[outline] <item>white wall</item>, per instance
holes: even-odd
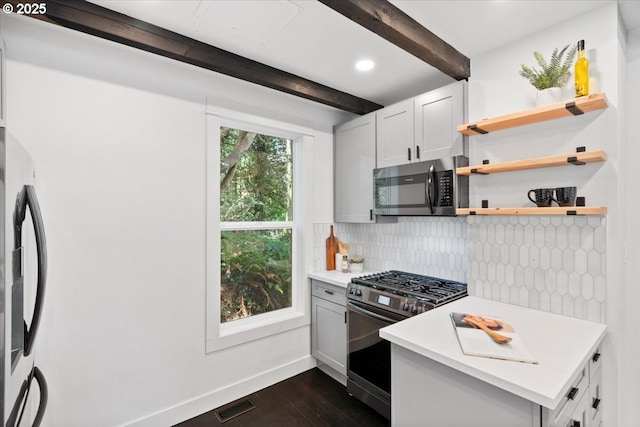
[[[7,46],[8,130],[29,149],[37,167],[38,192],[45,221],[49,251],[49,284],[36,358],[49,383],[50,397],[45,426],[170,425],[208,410],[313,366],[308,326],[212,354],[205,354],[205,96],[219,97],[221,106],[234,107],[318,130],[312,150],[323,155],[332,144],[332,124],[346,120],[349,115],[324,106],[31,19],[3,16],[3,33]],[[326,182],[329,171],[322,169],[320,177]]]
[[[640,339],[638,339],[637,327],[640,323],[640,312],[637,305],[640,300],[640,288],[637,283],[640,276],[640,224],[638,213],[640,209],[640,200],[637,196],[638,192],[637,186],[640,181],[640,171],[637,166],[636,159],[640,158],[640,146],[637,141],[640,130],[640,102],[640,82],[636,76],[640,76],[640,29],[628,34],[626,72],[627,76],[625,117],[626,131],[623,150],[625,154],[626,166],[623,177],[627,190],[623,195],[628,203],[625,212],[626,233],[628,237],[625,258],[622,307],[624,314],[622,325],[620,354],[621,356],[620,371],[624,373],[619,379],[619,406],[620,416],[618,425],[623,426],[636,424],[638,415],[638,401],[640,401],[640,392],[638,385],[640,370],[637,363],[640,358]]]

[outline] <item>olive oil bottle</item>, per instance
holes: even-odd
[[[577,45],[578,49],[578,59],[575,64],[575,97],[585,96],[589,94],[589,64],[588,60],[585,55],[585,51],[584,49],[585,45],[584,40],[580,40]]]

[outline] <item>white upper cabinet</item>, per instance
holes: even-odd
[[[376,112],[377,134],[377,144],[376,148],[377,166],[378,168],[398,165],[408,163],[412,161],[419,161],[419,159],[414,142],[414,104],[413,99],[410,99],[384,108]]]
[[[457,132],[457,126],[466,120],[466,81],[461,81],[359,117],[334,128],[335,146],[334,152],[335,184],[334,222],[352,223],[394,222],[396,218],[373,216],[373,169],[378,168],[467,154],[466,137]]]
[[[467,81],[459,81],[414,98],[414,110],[415,140],[416,150],[420,150],[420,161],[434,159],[443,158],[467,154],[466,139],[463,135],[457,132],[457,124],[466,122]]]
[[[374,222],[373,209],[373,171],[376,165],[376,117],[375,112],[367,114],[335,128],[335,147],[334,151],[335,181],[335,215],[334,222],[368,223]]]

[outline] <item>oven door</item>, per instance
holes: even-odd
[[[347,304],[348,324],[347,391],[386,417],[390,419],[390,381],[391,377],[390,348],[390,343],[379,337],[379,329],[406,318],[375,307],[349,300]]]

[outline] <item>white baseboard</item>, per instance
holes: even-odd
[[[189,419],[238,399],[281,381],[308,370],[316,366],[316,360],[310,355],[244,380],[216,390],[193,399],[165,409],[122,425],[124,427],[146,427],[171,426]]]

